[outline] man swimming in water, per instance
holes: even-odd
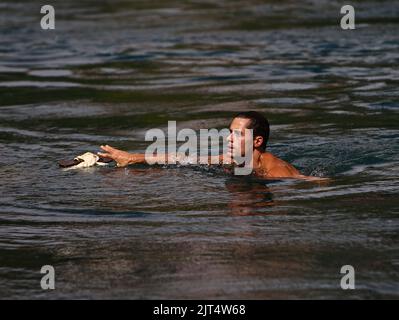
[[[283,178],[320,179],[315,177],[308,177],[301,174],[298,170],[288,163],[266,151],[266,146],[269,136],[270,129],[268,120],[262,115],[255,111],[248,111],[237,114],[233,119],[230,125],[230,133],[227,138],[228,146],[227,154],[217,156],[217,163],[234,163],[234,157],[238,151],[242,157],[245,149],[245,129],[253,129],[252,163],[253,173],[258,176],[266,178]],[[112,158],[120,168],[132,164],[147,163],[145,154],[141,154],[129,153],[107,145],[100,148],[106,152],[98,153],[102,157]],[[154,156],[151,162],[166,163],[168,158],[163,155]],[[209,163],[214,163],[211,158],[209,156]],[[236,146],[240,144],[240,149]],[[242,134],[236,135],[237,132]]]

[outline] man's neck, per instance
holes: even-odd
[[[257,149],[254,149],[253,152],[253,156],[252,165],[254,170],[259,169],[262,165],[261,160],[264,153],[264,152],[261,151]]]

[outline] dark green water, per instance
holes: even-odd
[[[1,1],[0,9],[0,298],[289,298],[399,298],[399,127],[398,122],[399,3],[391,1],[352,1],[356,11],[356,30],[342,31],[339,26],[341,2],[327,1],[142,1],[51,1],[56,10],[56,31],[40,30],[40,4],[33,1]],[[180,128],[224,128],[237,111],[250,109],[264,112],[271,124],[270,151],[293,164],[304,173],[332,177],[330,184],[320,185],[307,182],[277,182],[269,184],[198,167],[162,168],[157,167],[99,168],[64,172],[57,167],[57,161],[89,151],[95,152],[104,143],[135,152],[145,151],[144,133],[151,128],[166,128],[167,120],[176,120]],[[55,266],[56,290],[48,292],[40,289],[40,267],[47,264]],[[348,263],[356,270],[356,290],[343,291],[340,287],[340,267]]]

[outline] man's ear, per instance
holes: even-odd
[[[263,137],[261,136],[256,136],[254,139],[254,147],[257,148],[261,146],[263,142]]]

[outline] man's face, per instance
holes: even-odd
[[[230,126],[230,133],[227,139],[228,144],[227,149],[227,155],[233,158],[241,156],[241,157],[245,156],[245,130],[250,123],[249,119],[238,118],[234,118]]]

